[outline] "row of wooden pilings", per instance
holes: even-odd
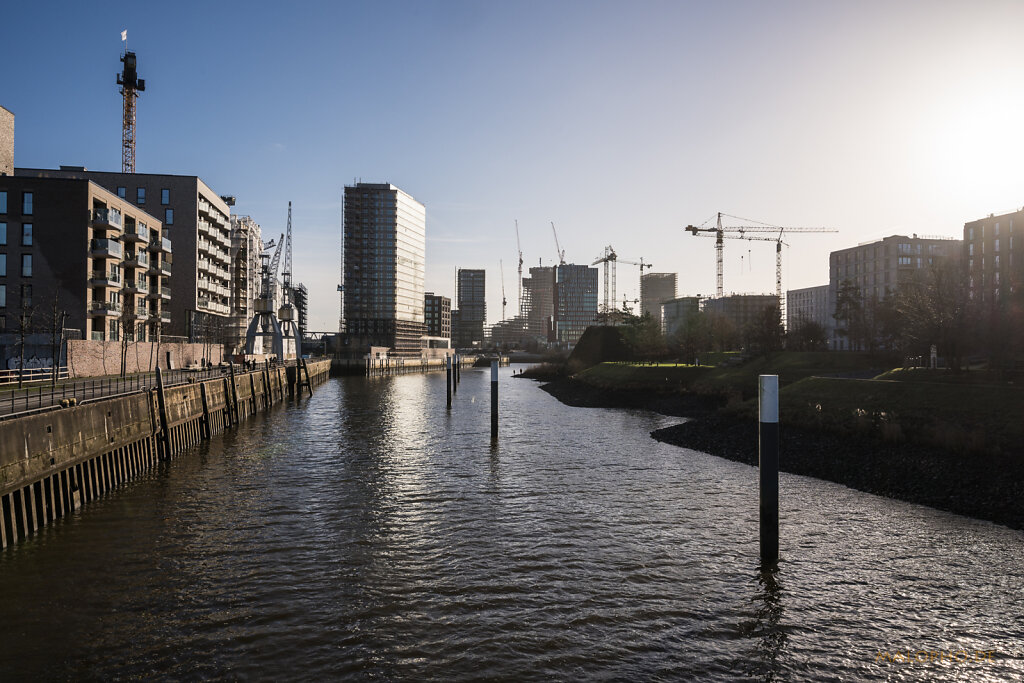
[[[330,361],[307,361],[294,366],[265,367],[237,374],[233,365],[223,378],[164,388],[160,376],[156,388],[123,396],[103,399],[73,407],[0,422],[0,547],[11,545],[155,467],[159,461],[172,459],[187,449],[292,396],[297,396],[329,379]]]

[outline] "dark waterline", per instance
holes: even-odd
[[[450,415],[446,412],[443,374],[331,380],[307,400],[260,415],[0,555],[0,680],[158,677],[298,680],[310,678],[740,680],[896,679],[1005,680],[1024,677],[1024,533],[862,493],[825,482],[782,474],[782,561],[777,575],[762,575],[757,567],[756,469],[652,441],[648,433],[675,420],[644,412],[569,408],[502,368],[501,440],[493,449],[489,437],[489,372],[466,370]],[[880,662],[879,653],[990,651],[992,662]]]

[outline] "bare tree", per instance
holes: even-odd
[[[30,285],[22,285],[20,307],[18,316],[19,324],[18,332],[19,340],[19,362],[18,385],[20,389],[23,386],[27,337],[32,332],[34,320],[34,309],[32,302]]]

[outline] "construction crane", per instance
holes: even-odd
[[[518,257],[518,273],[517,304],[519,311],[519,315],[522,319],[526,317],[523,308],[522,288],[523,286],[523,254],[521,248],[520,237],[518,227],[518,222],[516,219],[515,223]]]
[[[704,227],[710,219],[699,226],[688,225],[685,229],[696,236],[702,233],[713,233],[716,238],[716,294],[719,298],[724,295],[723,274],[723,241],[725,233],[737,233],[743,235],[748,232],[763,233],[776,233],[776,237],[771,240],[778,242],[777,251],[778,272],[777,287],[781,292],[781,247],[784,233],[833,233],[838,231],[834,229],[813,227],[805,228],[777,226],[732,216],[718,212],[715,227]],[[759,224],[722,227],[722,221],[723,216],[734,219]]]
[[[616,271],[617,255],[614,249],[611,245],[607,245],[604,249],[603,255],[594,260],[591,265],[603,264],[603,295],[602,312],[608,314],[612,312],[611,308],[614,304],[616,299]]]
[[[553,221],[551,224],[556,244],[556,249],[558,256],[558,265],[565,265],[565,252],[560,246],[558,239],[556,230]]]
[[[631,265],[639,266],[639,270],[640,276],[638,294],[639,292],[642,300],[642,285],[644,268],[649,269],[653,267],[653,264],[649,263],[645,263],[642,256],[639,262],[619,259],[619,262]]]
[[[267,336],[271,337],[271,350],[279,359],[283,359],[284,353],[282,332],[274,310],[274,302],[276,286],[276,276],[285,235],[282,234],[272,258],[267,252],[274,246],[274,239],[262,244],[264,250],[260,257],[261,261],[261,291],[254,303],[254,314],[247,328],[246,334],[245,355],[255,354],[255,342],[257,337],[264,341],[260,351],[266,355],[265,340]]]
[[[498,261],[498,269],[501,270],[502,276],[502,318],[504,322],[505,316],[505,304],[509,303],[505,298],[505,266],[499,258]]]
[[[723,296],[723,239],[744,239],[750,241],[768,241],[776,243],[776,294],[778,298],[782,323],[786,322],[785,302],[782,290],[782,246],[787,245],[783,240],[783,236],[787,233],[834,233],[839,231],[834,229],[824,228],[801,228],[777,226],[766,224],[742,226],[723,227],[721,223],[722,216],[742,220],[749,220],[718,213],[716,227],[709,228],[689,226],[685,229],[696,236],[704,235],[709,236],[713,233],[716,239],[717,296]],[[776,233],[772,237],[756,235],[747,235],[748,232],[759,233]]]
[[[120,60],[124,65],[121,73],[116,75],[116,83],[121,86],[120,91],[123,97],[122,156],[122,173],[135,173],[136,125],[136,101],[139,92],[145,91],[145,80],[138,78],[137,69],[137,61],[135,53],[126,49]],[[126,41],[126,30],[122,35],[122,40]]]
[[[292,206],[289,200],[287,219],[286,236],[284,242],[284,270],[282,274],[282,304],[278,311],[278,318],[281,324],[283,343],[291,341],[294,349],[289,348],[288,352],[294,351],[296,359],[301,359],[301,333],[299,329],[294,301],[294,292],[292,278]]]

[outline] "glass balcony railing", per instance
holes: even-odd
[[[100,270],[101,271],[92,271],[90,278],[90,282],[95,285],[118,285],[121,281],[121,277],[119,271],[115,270],[109,272]]]
[[[121,305],[119,303],[108,301],[95,301],[90,302],[89,311],[92,313],[96,313],[104,315],[112,315],[119,314],[121,310]]]
[[[121,230],[123,223],[122,215],[117,209],[103,208],[99,208],[93,210],[93,225],[100,227],[111,227]]]
[[[90,251],[92,256],[105,257],[122,258],[123,254],[123,247],[119,242],[108,239],[93,239],[90,243]]]

